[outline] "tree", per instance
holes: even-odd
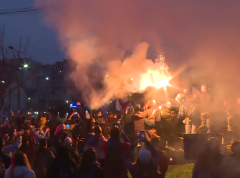
[[[3,27],[0,27],[0,111],[1,109],[4,101],[4,97],[6,92],[6,86],[4,78],[5,71],[5,67],[6,61],[5,61],[4,44],[4,24]]]
[[[18,58],[17,58],[16,62],[16,66],[13,67],[6,58],[5,51],[6,48],[4,43],[5,31],[4,25],[1,27],[0,25],[0,112],[2,108],[5,100],[8,96],[11,100],[11,93],[13,92],[20,87],[22,87],[22,81],[18,82],[19,79],[18,78],[19,74],[20,66],[23,62],[23,60]],[[23,80],[25,81],[31,78],[36,74],[38,70],[41,66],[38,66],[36,69],[32,70],[32,72]],[[27,39],[25,44],[21,53],[26,55],[26,52],[28,44],[28,39]],[[20,37],[19,51],[21,51],[22,43],[21,39]],[[17,83],[17,84],[13,86],[13,83]]]

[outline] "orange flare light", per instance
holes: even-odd
[[[150,69],[147,73],[142,74],[140,81],[140,90],[144,90],[148,87],[153,87],[157,89],[162,88],[166,88],[166,86],[170,86],[169,82],[172,78],[170,73],[165,70],[164,68],[160,68],[160,70],[151,71]]]

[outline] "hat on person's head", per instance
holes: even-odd
[[[71,146],[72,146],[72,139],[70,137],[66,137],[64,140],[64,146],[68,147]]]
[[[147,162],[148,164],[151,158],[151,152],[145,148],[143,147],[141,147],[139,151],[139,160],[140,162],[146,164]]]

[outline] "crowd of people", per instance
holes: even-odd
[[[79,113],[74,112],[62,119],[57,116],[43,113],[39,119],[32,119],[21,112],[15,117],[13,112],[12,117],[3,121],[0,130],[1,131],[0,144],[1,151],[0,156],[0,177],[11,178],[19,177],[26,178],[53,178],[83,178],[87,177],[92,178],[134,178],[149,177],[153,178],[164,177],[168,167],[168,159],[166,154],[159,148],[159,139],[155,137],[149,140],[144,131],[144,126],[142,121],[142,128],[139,123],[140,134],[132,134],[129,130],[129,125],[122,123],[116,115],[109,113],[107,118],[103,118],[100,110],[98,113],[91,117],[89,113],[86,113],[83,118]],[[128,118],[130,113],[126,113],[123,117]],[[130,112],[128,108],[126,112]]]
[[[198,97],[198,103],[193,104],[187,94],[187,90],[179,93],[175,99],[179,107],[176,109],[171,106],[171,102],[160,104],[153,100],[149,100],[142,107],[140,104],[133,106],[129,103],[122,113],[114,114],[110,112],[104,118],[101,111],[90,113],[81,108],[81,112],[72,111],[71,113],[66,113],[65,118],[61,118],[57,115],[46,113],[42,113],[39,118],[32,118],[31,112],[25,117],[24,112],[20,111],[16,117],[12,111],[11,118],[3,120],[0,130],[1,135],[0,140],[0,178],[19,178],[17,177],[30,178],[34,177],[41,178],[86,178],[84,177],[94,178],[164,178],[168,168],[168,158],[164,151],[167,142],[171,136],[177,136],[180,132],[184,132],[184,123],[185,125],[185,134],[196,133],[208,133],[212,132],[211,112],[209,109],[210,97],[206,90],[206,85],[202,85],[202,92]],[[208,145],[197,160],[193,172],[193,178],[225,178],[227,175],[240,176],[238,169],[240,158],[240,142],[234,142],[232,146],[233,155],[225,158],[221,155],[221,146],[215,138],[209,140]],[[229,118],[228,125],[232,125]]]
[[[235,178],[240,177],[240,141],[236,141],[232,144],[231,148],[232,154],[229,156],[224,156],[221,152],[221,145],[218,139],[214,138],[210,138],[206,147],[202,153],[199,156],[197,160],[193,169],[193,171],[192,178]]]

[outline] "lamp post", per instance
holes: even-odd
[[[21,69],[20,65],[21,55],[21,51],[17,50],[12,46],[9,46],[9,49],[16,51],[18,55],[18,83],[17,92],[17,96],[18,110],[20,109],[20,83],[21,75],[20,71]]]
[[[47,77],[45,78],[46,82],[46,112],[48,112],[48,108],[49,96],[49,79],[50,81],[49,77]]]

